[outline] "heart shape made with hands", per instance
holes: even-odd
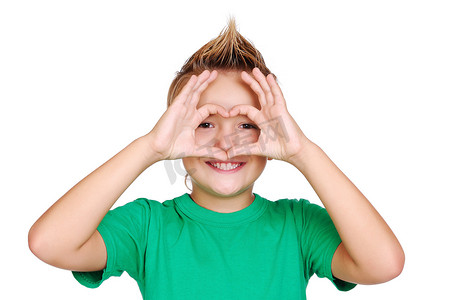
[[[239,104],[234,106],[228,111],[222,106],[214,104],[206,104],[198,108],[207,119],[207,115],[217,114],[224,118],[232,118],[241,115],[248,117],[251,121],[253,126],[257,127],[260,131],[259,137],[257,141],[251,143],[235,145],[230,148],[227,152],[228,158],[239,155],[256,155],[265,156],[278,159],[285,159],[287,153],[293,153],[292,149],[285,144],[289,142],[289,132],[298,134],[302,132],[288,112],[283,94],[276,81],[275,77],[271,74],[265,76],[258,68],[254,68],[251,75],[244,71],[240,73],[241,79],[247,84],[257,97],[259,102],[258,107],[248,104]],[[216,74],[210,74],[210,80],[206,79],[205,82],[210,82],[215,80]],[[208,86],[201,83],[199,90],[203,91]],[[207,79],[208,73],[202,75]],[[199,93],[195,98],[199,99]]]
[[[247,104],[239,104],[232,107],[228,112],[222,105],[207,103],[198,107],[200,96],[216,78],[219,73],[215,70],[211,72],[207,70],[197,76],[193,75],[175,99],[153,130],[158,140],[155,147],[161,149],[164,159],[173,159],[180,158],[182,152],[188,156],[205,157],[212,157],[223,160],[240,155],[258,155],[283,160],[299,150],[300,141],[304,139],[304,135],[287,110],[284,98],[273,74],[266,76],[256,67],[251,74],[244,71],[240,73],[241,78],[257,96],[260,108]],[[217,114],[224,118],[230,118],[243,115],[249,118],[260,131],[258,140],[245,145],[234,145],[228,150],[208,145],[199,145],[194,138],[194,129],[211,115]],[[289,143],[289,136],[294,139],[295,143]]]

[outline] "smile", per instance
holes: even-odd
[[[209,166],[218,171],[223,173],[226,172],[228,173],[239,170],[245,163],[246,162],[213,162],[207,161],[209,162],[206,162]]]

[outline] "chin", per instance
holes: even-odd
[[[229,197],[233,197],[240,194],[249,189],[252,185],[245,187],[244,186],[230,185],[229,185],[225,183],[221,185],[218,185],[218,184],[213,187],[199,187],[202,189],[206,192],[207,192],[218,197],[222,197],[226,198]]]
[[[223,197],[232,197],[237,195],[244,191],[239,189],[234,189],[228,188],[230,189],[217,189],[214,191],[213,191],[216,196]]]

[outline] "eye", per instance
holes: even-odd
[[[212,128],[213,126],[212,124],[207,122],[205,122],[201,123],[198,127],[199,128]]]
[[[241,124],[240,127],[244,129],[259,129],[256,125],[245,123],[246,124]]]

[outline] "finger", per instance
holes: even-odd
[[[274,95],[275,103],[283,104],[285,105],[286,104],[282,91],[280,87],[276,81],[275,77],[272,73],[267,76],[267,80],[269,84],[273,94]]]
[[[207,118],[210,115],[219,114],[223,117],[225,118],[229,117],[229,113],[227,112],[225,108],[219,105],[213,104],[206,104],[197,109],[200,115],[203,120]]]
[[[182,89],[181,91],[178,95],[174,100],[173,102],[178,102],[180,101],[184,103],[186,100],[191,91],[195,85],[198,79],[196,75],[192,75],[189,80]]]
[[[215,147],[203,147],[196,148],[190,156],[193,157],[201,157],[214,158],[220,160],[226,161],[228,159],[228,155],[227,154],[223,149]]]
[[[204,90],[208,87],[210,83],[216,79],[217,77],[218,72],[215,70],[211,72],[210,71],[209,77],[205,78],[207,79],[201,83],[198,88],[195,88],[191,99],[190,100],[190,105],[194,105],[195,107],[198,103],[200,98],[200,96]]]
[[[251,120],[257,123],[261,121],[259,117],[259,115],[260,111],[256,108],[250,105],[243,104],[241,105],[237,105],[231,108],[229,112],[229,117],[234,117],[238,115],[245,115]]]
[[[202,73],[197,76],[197,80],[195,84],[191,90],[190,91],[186,99],[185,103],[186,105],[190,105],[191,103],[191,99],[192,99],[195,92],[210,76],[210,71],[206,70],[205,69]]]
[[[266,99],[265,94],[260,85],[251,75],[244,71],[242,71],[241,76],[242,80],[249,85],[252,90],[257,94],[259,102],[261,106],[262,107],[266,105],[267,104],[267,100]]]
[[[230,159],[236,156],[245,155],[253,155],[266,156],[262,153],[262,149],[260,144],[256,142],[256,143],[240,145],[236,145],[228,149],[227,153],[228,159]]]
[[[265,94],[267,102],[269,105],[273,105],[274,103],[274,97],[271,89],[264,74],[260,71],[260,69],[256,67],[257,68],[254,68],[252,72],[255,78],[258,82],[263,90]]]

